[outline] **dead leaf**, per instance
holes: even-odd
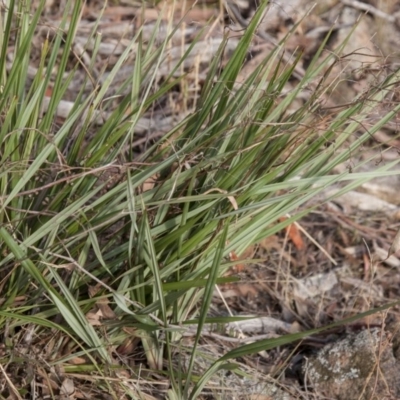
[[[96,305],[87,315],[92,319],[98,317],[92,317],[100,312],[100,318],[105,319],[116,319],[117,317],[116,315],[109,305],[109,300],[105,296],[100,298],[96,299]],[[101,288],[101,284],[98,284],[94,286],[89,286],[88,292],[91,299],[92,298],[97,295]]]
[[[66,378],[62,383],[60,390],[60,395],[64,397],[65,398],[70,399],[75,398],[74,393],[75,395],[75,390],[74,383],[72,379]]]
[[[375,243],[374,244],[374,251],[373,256],[374,254],[374,259],[377,259],[392,267],[399,268],[400,266],[400,262],[399,258],[394,255],[389,255],[391,256],[387,257],[388,253],[386,250],[380,247]]]
[[[41,390],[45,390],[49,392],[47,393],[51,393],[51,390],[58,390],[59,388],[59,382],[57,382],[54,378],[53,380],[52,374],[48,374],[44,369],[40,368],[39,368],[35,371],[45,384],[43,384],[43,389]]]
[[[297,250],[303,250],[305,247],[305,245],[301,235],[300,231],[294,222],[293,224],[288,225],[285,229],[287,233],[289,238],[293,243]],[[286,217],[281,217],[280,220],[282,222],[286,220]]]
[[[240,263],[239,262],[239,258],[234,251],[231,251],[229,254],[229,258],[231,262],[233,262],[238,261],[238,262],[232,269],[237,273],[242,272],[244,269],[244,264]]]
[[[273,235],[263,239],[258,243],[261,248],[267,251],[274,249],[278,249],[281,247],[279,241],[279,239],[277,235]]]
[[[100,289],[100,285],[98,284],[94,286],[93,285],[89,285],[88,290],[89,297],[92,298],[98,293]]]
[[[400,250],[400,228],[392,242],[392,243],[388,252],[387,258],[384,260],[381,261],[387,261],[390,256],[395,254],[396,253]]]
[[[238,273],[242,272],[245,268],[245,263],[242,263],[239,261],[248,259],[253,258],[255,251],[255,246],[253,245],[251,246],[250,246],[244,251],[240,257],[235,253],[235,251],[230,252],[229,255],[230,261],[235,262],[233,261],[238,261],[238,263],[233,267],[234,273]]]
[[[85,358],[81,357],[73,357],[73,358],[69,360],[69,364],[70,363],[74,365],[79,365],[86,364],[87,362],[87,360]]]
[[[111,308],[107,303],[108,303],[108,300],[106,304],[105,302],[100,302],[96,303],[96,304],[100,310],[104,319],[116,319],[117,317],[113,310]],[[106,300],[105,298],[104,300]]]
[[[291,325],[290,329],[290,333],[297,333],[302,331],[302,328],[299,322],[298,321],[294,321]]]
[[[259,292],[255,286],[251,284],[243,283],[233,285],[231,284],[225,284],[223,287],[223,293],[224,299],[239,297],[245,297],[248,299],[254,299],[259,296]],[[215,290],[213,296],[220,298],[220,293]]]
[[[117,353],[121,355],[127,355],[132,354],[134,350],[137,346],[140,341],[140,338],[136,337],[129,337],[124,340],[124,341],[116,350]]]
[[[150,190],[154,188],[156,181],[157,183],[158,175],[156,174],[149,178],[142,184],[141,189],[141,193],[143,193]]]
[[[90,311],[86,314],[86,318],[89,323],[93,326],[100,326],[103,324],[99,321],[101,320],[103,316],[101,311],[100,309],[96,312]]]
[[[45,94],[45,96],[50,97],[51,97],[53,92],[53,88],[50,86],[49,85],[46,89]]]

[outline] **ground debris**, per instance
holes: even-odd
[[[305,384],[308,389],[312,389],[317,393],[318,397],[327,396],[331,399],[344,400],[369,400],[396,399],[400,398],[400,363],[393,354],[392,339],[391,334],[375,328],[370,330],[365,330],[357,334],[351,334],[342,340],[327,345],[319,351],[317,355],[312,357],[305,363],[303,368]]]

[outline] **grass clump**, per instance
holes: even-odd
[[[137,377],[142,377],[153,387],[161,377],[170,398],[196,399],[217,369],[234,367],[222,361],[282,343],[272,341],[248,347],[217,362],[201,379],[197,375],[195,362],[204,324],[213,320],[208,313],[215,285],[233,280],[223,274],[231,267],[230,252],[238,253],[310,212],[309,201],[335,182],[346,182],[343,192],[371,178],[371,174],[331,174],[334,167],[346,161],[400,109],[398,105],[365,132],[362,127],[372,108],[386,97],[397,77],[394,73],[372,87],[344,110],[332,115],[322,134],[318,128],[320,101],[327,89],[323,84],[344,45],[322,58],[326,42],[319,48],[300,82],[288,94],[284,91],[302,54],[284,63],[278,46],[240,85],[236,85],[265,9],[261,5],[225,66],[220,66],[229,37],[223,39],[209,67],[193,110],[155,141],[139,152],[134,146],[141,119],[165,101],[166,96],[188,78],[179,71],[194,47],[190,45],[161,81],[156,74],[169,58],[168,48],[177,27],[172,26],[160,44],[155,37],[161,23],[161,16],[149,41],[144,41],[141,27],[109,71],[98,71],[95,64],[101,41],[94,28],[81,55],[72,49],[82,10],[80,2],[69,2],[58,28],[43,41],[34,78],[28,76],[33,54],[32,44],[46,3],[42,0],[32,14],[30,2],[11,2],[1,9],[0,105],[1,167],[1,224],[0,231],[1,333],[4,346],[1,363],[10,378],[5,392],[25,396],[32,388],[22,383],[26,368],[45,368],[47,372],[38,377],[36,371],[29,379],[41,381],[52,397],[60,388],[51,369],[57,367],[89,384],[91,390],[139,398],[144,389]],[[84,64],[85,78],[70,108],[65,111],[64,99],[77,72]],[[180,343],[187,324],[197,323],[197,333],[189,347]],[[130,74],[121,82],[116,80],[123,66],[133,64]],[[38,353],[46,366],[32,366],[29,357]],[[311,93],[299,108],[292,104],[311,87]],[[175,362],[178,352],[192,354],[183,364]],[[376,172],[388,171],[396,162],[378,168]],[[11,59],[5,56],[11,44],[15,45]],[[137,362],[133,365],[127,361],[132,356]],[[97,375],[97,387],[90,386]],[[105,378],[117,378],[118,385]],[[283,223],[278,218],[290,214]]]

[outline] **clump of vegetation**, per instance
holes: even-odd
[[[94,390],[108,392],[116,396],[139,396],[144,387],[153,387],[161,375],[168,381],[169,398],[196,399],[216,370],[234,367],[225,361],[297,339],[307,333],[247,345],[210,362],[209,371],[198,377],[195,362],[205,322],[235,322],[235,317],[211,318],[208,313],[215,286],[235,279],[224,274],[235,263],[228,258],[231,251],[237,254],[310,212],[309,201],[335,182],[344,181],[343,192],[372,177],[372,173],[332,174],[332,170],[355,154],[358,148],[398,112],[399,106],[388,111],[367,133],[361,127],[371,111],[388,93],[398,77],[395,72],[370,88],[344,110],[332,115],[322,134],[317,126],[321,96],[328,90],[324,83],[344,45],[321,58],[328,37],[317,51],[300,82],[289,93],[284,91],[302,54],[285,63],[277,46],[241,84],[236,84],[266,6],[261,5],[225,66],[220,64],[229,38],[223,39],[204,78],[199,99],[194,102],[192,111],[140,153],[133,145],[137,138],[138,124],[147,111],[160,106],[172,89],[186,81],[181,68],[195,44],[189,47],[163,80],[156,80],[158,70],[168,61],[168,47],[177,27],[171,27],[161,44],[156,39],[156,29],[149,42],[144,42],[140,28],[110,71],[96,71],[95,62],[101,41],[95,26],[81,55],[74,50],[74,37],[80,20],[81,2],[68,2],[60,27],[43,39],[36,72],[31,76],[32,46],[46,1],[41,1],[32,14],[30,2],[11,2],[1,9],[0,103],[1,211],[0,244],[1,320],[0,329],[3,345],[1,362],[10,378],[5,392],[24,397],[31,387],[28,383],[39,379],[54,397],[54,367],[78,376]],[[70,109],[64,111],[63,102],[75,73],[83,68],[86,75]],[[187,324],[196,324],[197,332],[190,345],[181,340]],[[130,75],[116,85],[116,79],[124,65],[133,65]],[[309,92],[302,106],[292,107],[297,98]],[[390,169],[397,161],[377,168],[377,174]],[[176,354],[187,354],[186,362],[178,364]],[[135,354],[136,365],[127,363],[130,354]],[[117,378],[118,386],[101,376]],[[280,217],[290,214],[290,218],[278,223]],[[12,43],[12,58],[6,56]],[[34,371],[27,379],[26,370]],[[96,389],[91,386],[96,376]]]

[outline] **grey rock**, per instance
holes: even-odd
[[[341,400],[387,400],[400,398],[400,363],[393,354],[392,339],[391,334],[376,328],[349,335],[344,339],[326,346],[319,351],[317,355],[309,359],[303,367],[305,385],[309,389],[313,389],[317,395],[325,398]]]

